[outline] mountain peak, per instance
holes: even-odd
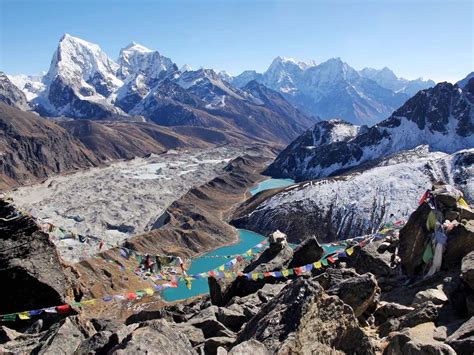
[[[130,51],[144,53],[149,53],[154,51],[134,41],[130,42],[125,48],[121,49],[121,53],[125,51]]]

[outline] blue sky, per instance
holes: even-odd
[[[94,1],[48,0],[0,0],[0,70],[13,74],[24,73],[32,74],[48,69],[51,57],[62,34],[67,33],[100,45],[111,58],[116,59],[120,49],[134,40],[169,57],[180,66],[186,63],[195,68],[206,67],[226,70],[235,75],[246,69],[265,70],[274,58],[279,55],[320,62],[332,57],[340,57],[358,70],[366,66],[377,68],[388,66],[398,75],[408,78],[425,77],[440,81],[457,81],[473,70],[474,56],[473,32],[474,28],[473,1],[439,0],[376,0],[372,1],[340,0],[315,1],[295,0],[268,1],[260,0],[194,0],[144,1],[98,0]]]

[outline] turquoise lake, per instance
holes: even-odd
[[[251,194],[254,195],[262,191],[274,188],[278,188],[288,186],[293,184],[296,182],[292,179],[269,179],[259,183],[256,187],[250,190]]]
[[[194,274],[208,271],[214,269],[231,260],[225,257],[207,258],[204,256],[221,256],[237,254],[242,254],[265,239],[262,235],[246,230],[238,230],[240,238],[240,241],[236,244],[219,248],[193,260],[189,270],[187,270],[187,274]],[[179,282],[177,288],[173,288],[165,289],[162,293],[163,298],[167,301],[173,301],[196,296],[201,294],[208,293],[209,291],[207,278],[192,281],[192,287],[190,291],[183,282]]]

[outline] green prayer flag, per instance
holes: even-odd
[[[426,247],[422,258],[424,263],[427,264],[432,260],[434,255],[433,253],[433,249],[430,241]]]
[[[7,314],[2,316],[2,321],[15,321],[16,319],[17,314],[15,313],[13,314]]]
[[[434,210],[431,210],[428,215],[426,223],[426,227],[428,231],[434,231],[436,228],[436,224],[437,220],[436,218],[436,214]]]
[[[327,266],[328,266],[328,260],[326,259],[324,259],[321,261],[322,265]]]

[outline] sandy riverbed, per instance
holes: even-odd
[[[212,149],[187,151],[171,151],[161,155],[153,155],[147,159],[137,158],[130,161],[112,163],[109,167],[92,169],[70,175],[53,177],[42,183],[17,189],[9,194],[16,205],[41,220],[83,235],[94,235],[114,244],[122,242],[129,237],[147,231],[169,205],[193,187],[200,185],[220,174],[229,160],[241,155],[245,152],[245,148],[226,146]],[[64,259],[70,261],[76,261],[80,258],[99,252],[97,242],[82,243],[74,239],[66,239],[58,242],[58,248]]]

